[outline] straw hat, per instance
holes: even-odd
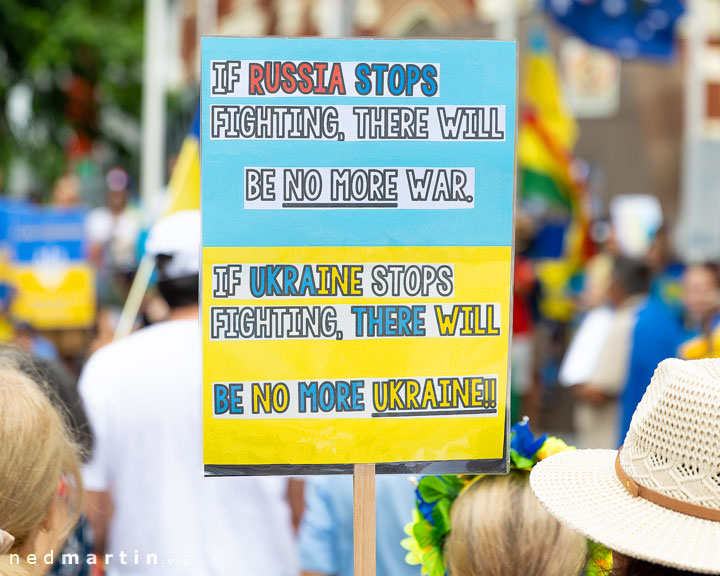
[[[620,450],[584,450],[560,453],[537,463],[530,478],[531,488],[551,514],[587,537],[625,555],[656,563],[701,573],[720,574],[720,360],[684,361],[670,358],[659,365],[646,392],[633,417],[624,445]]]

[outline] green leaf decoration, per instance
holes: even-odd
[[[451,493],[449,487],[440,477],[434,476],[427,476],[421,480],[418,486],[418,490],[422,498],[428,503],[436,502],[444,497],[450,497]]]
[[[513,466],[518,469],[530,469],[534,466],[535,462],[532,460],[524,457],[515,451],[511,451],[511,461]]]
[[[413,533],[421,549],[427,548],[436,544],[439,536],[434,527],[426,520],[422,519],[413,527]]]
[[[423,558],[424,566],[427,571],[429,576],[445,576],[445,567],[441,549],[437,547],[434,547],[426,552]]]
[[[450,508],[451,502],[447,499],[441,499],[433,510],[432,515],[435,526],[438,532],[443,535],[447,534],[450,530]]]
[[[606,546],[587,540],[588,552],[588,560],[585,569],[586,576],[604,576],[610,573],[612,569],[612,552]]]
[[[462,478],[456,475],[443,475],[442,477],[443,481],[447,484],[449,492],[449,497],[453,501],[466,485]]]

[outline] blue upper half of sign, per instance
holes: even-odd
[[[202,42],[202,177],[203,245],[209,247],[248,246],[511,246],[512,236],[516,117],[516,43],[492,41],[325,39],[269,39],[204,38]],[[211,106],[226,106],[268,105],[379,106],[505,106],[504,139],[468,141],[343,141],[211,139]],[[473,209],[296,209],[248,210],[244,208],[244,169],[248,167],[306,168],[343,167],[474,168],[475,200]],[[437,69],[437,93],[431,97],[422,97],[417,87],[412,98],[405,95],[387,97],[352,95],[276,96],[238,94],[218,96],[211,93],[211,62],[220,60],[264,62],[395,63],[433,64]],[[354,86],[358,79],[354,75],[344,81]]]

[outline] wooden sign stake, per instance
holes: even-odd
[[[376,517],[375,500],[375,464],[355,464],[353,478],[354,486],[353,501],[354,505],[353,518],[354,540],[354,576],[376,576]]]

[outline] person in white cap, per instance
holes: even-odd
[[[634,414],[621,450],[584,450],[560,453],[540,462],[532,471],[530,479],[532,490],[549,511],[561,521],[591,539],[612,549],[614,558],[613,574],[621,576],[658,575],[720,574],[720,359],[688,361],[669,359],[659,365],[643,398]]]
[[[201,353],[198,320],[198,281],[201,239],[200,215],[195,210],[168,215],[151,230],[146,249],[157,261],[158,289],[171,308],[170,320],[141,330],[94,353],[83,370],[79,383],[95,438],[93,457],[83,472],[88,495],[88,514],[97,537],[97,551],[105,555],[107,575],[182,575],[295,576],[297,568],[290,508],[286,500],[287,480],[280,478],[204,478],[200,464],[200,399]]]

